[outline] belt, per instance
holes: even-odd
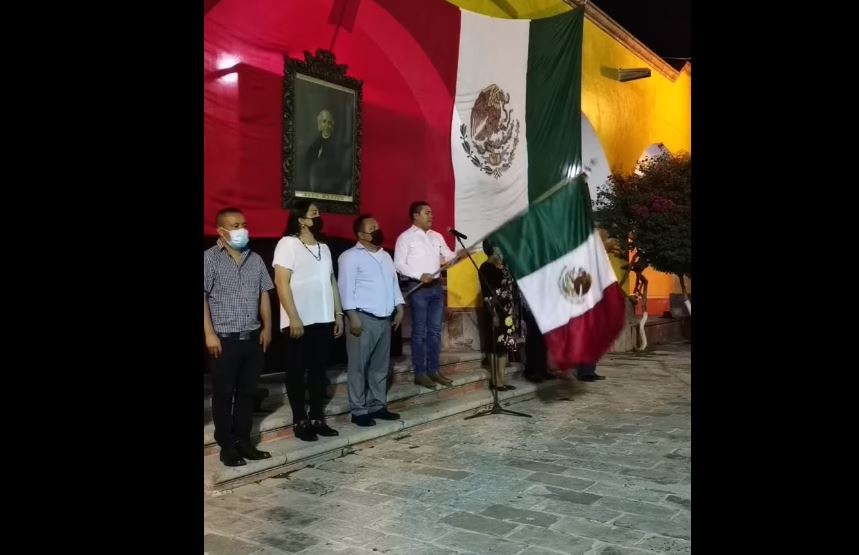
[[[380,320],[390,320],[390,316],[383,317],[379,317],[369,312],[365,311],[361,309],[355,309],[357,313],[358,312],[373,319]]]
[[[259,330],[252,330],[248,331],[229,333],[217,333],[217,337],[224,339],[230,339],[243,341],[244,340],[249,340],[254,339],[259,337]]]
[[[411,278],[406,278],[405,281],[409,286],[413,286],[419,284],[423,284],[426,288],[431,286],[440,284],[441,282],[440,278],[433,279],[430,283],[424,284],[419,280]]]

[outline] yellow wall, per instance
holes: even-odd
[[[691,76],[681,71],[675,82],[668,79],[586,18],[584,30],[582,76],[582,111],[592,125],[600,141],[612,170],[632,171],[642,153],[649,145],[661,142],[673,153],[680,151],[691,152]],[[572,8],[557,0],[447,0],[461,8],[495,17],[533,19],[556,15]],[[469,307],[479,305],[479,288],[475,269],[466,261],[448,271],[449,307]],[[648,270],[644,273],[649,281],[649,297],[665,297],[680,290],[677,277]],[[652,77],[624,83],[602,76],[602,68],[635,68],[650,67]],[[619,261],[612,261],[620,280]],[[481,254],[478,265],[486,258]]]
[[[455,308],[463,308],[479,306],[481,304],[480,297],[480,287],[477,272],[471,262],[466,259],[449,270],[447,275],[448,291],[448,307]],[[478,267],[488,258],[480,249],[477,252],[471,253]]]
[[[680,151],[691,152],[691,77],[683,71],[673,83],[586,18],[584,32],[582,82],[582,111],[591,123],[600,141],[612,170],[632,171],[643,151],[652,144],[661,142],[673,153]],[[646,270],[649,298],[666,297],[671,293],[680,291],[678,279],[672,275]],[[604,77],[601,72],[603,67],[610,68],[651,67],[651,77],[624,83]]]

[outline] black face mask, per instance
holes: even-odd
[[[371,237],[370,242],[376,246],[381,246],[384,240],[384,235],[381,229],[377,229],[372,232],[368,234],[372,236]]]
[[[316,216],[318,217],[310,218],[313,222],[312,226],[308,228],[315,238],[319,239],[322,235],[323,223],[321,216]]]

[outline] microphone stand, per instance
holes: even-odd
[[[518,412],[503,408],[499,402],[495,379],[498,367],[498,357],[495,353],[496,329],[498,318],[496,309],[498,305],[493,291],[485,281],[484,277],[480,274],[479,269],[471,254],[464,244],[461,237],[457,233],[456,237],[466,254],[477,271],[478,276],[481,282],[481,286],[487,296],[484,297],[484,301],[489,303],[491,318],[490,319],[490,328],[491,332],[490,341],[491,348],[490,359],[490,388],[492,395],[492,404],[490,408],[465,418],[466,420],[480,417],[492,414],[505,414],[523,417],[531,417],[531,415]]]

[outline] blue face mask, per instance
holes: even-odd
[[[244,250],[247,246],[249,242],[249,234],[247,229],[241,228],[241,229],[228,230],[230,238],[228,242],[229,246],[237,250]]]

